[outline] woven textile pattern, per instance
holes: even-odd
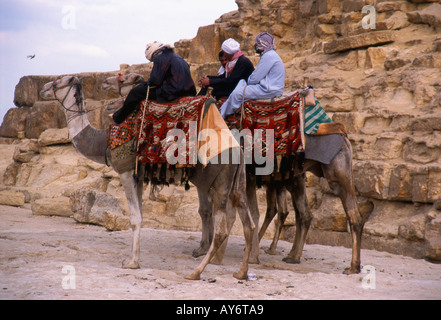
[[[136,133],[136,128],[138,120],[138,116],[136,112],[134,112],[123,122],[119,125],[115,124],[110,125],[110,130],[108,143],[110,150],[114,150],[115,148],[124,144],[128,142],[133,139]]]
[[[274,156],[288,156],[293,155],[298,152],[303,152],[304,150],[301,140],[300,129],[300,104],[302,100],[300,93],[296,92],[285,95],[279,98],[264,100],[255,100],[244,102],[244,109],[245,115],[242,121],[243,129],[249,129],[253,135],[256,129],[260,129],[262,133],[262,139],[253,139],[256,145],[252,146],[260,148],[263,156],[266,156],[266,151],[269,146],[265,146],[266,137],[266,133],[268,129],[274,130]],[[230,116],[226,120],[227,124],[230,129],[239,129],[241,117],[240,112]]]
[[[194,156],[197,156],[197,140],[198,126],[202,108],[209,97],[185,97],[180,99],[176,102],[165,104],[160,104],[150,100],[145,110],[144,120],[142,120],[142,112],[139,112],[138,123],[143,125],[139,141],[139,160],[144,163],[154,164],[163,163],[167,163],[167,153],[170,146],[174,145],[171,156],[180,164],[196,164]],[[167,134],[174,129],[178,129],[185,133],[185,137],[176,137],[172,135],[167,138]]]

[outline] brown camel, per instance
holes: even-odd
[[[202,224],[202,238],[200,242],[199,247],[193,250],[192,255],[195,258],[206,255],[210,248],[213,239],[214,227],[212,216],[212,199],[206,188],[197,188],[199,203],[199,207],[198,212],[201,218]],[[131,89],[144,79],[141,74],[133,73],[126,75],[120,75],[107,78],[103,83],[102,88],[108,90],[119,93],[121,98],[106,106],[106,109],[109,114],[113,113],[123,106],[124,97],[129,93]],[[253,222],[256,226],[253,234],[253,238],[251,252],[249,260],[250,263],[258,263],[259,247],[258,235],[259,213],[257,206],[257,199],[253,190],[247,189],[248,198],[253,208],[252,212]],[[213,259],[210,263],[217,264],[221,264],[223,256],[228,240],[226,240]],[[152,187],[149,198],[154,201],[156,197],[154,187]]]
[[[342,149],[328,165],[312,160],[305,159],[303,170],[296,175],[293,180],[277,186],[279,189],[284,186],[291,194],[296,217],[296,234],[291,252],[282,260],[288,263],[300,263],[300,260],[308,231],[311,225],[312,215],[306,197],[305,172],[309,171],[320,177],[325,177],[334,193],[340,197],[350,225],[352,240],[352,259],[350,267],[345,269],[344,274],[350,274],[359,273],[361,260],[360,255],[362,233],[365,220],[360,213],[358,206],[353,179],[352,168],[352,148],[348,138],[344,136],[344,143]],[[269,251],[271,253],[275,251],[280,232],[287,215],[287,210],[282,210],[280,215],[276,224],[277,229]],[[259,238],[261,240],[268,226],[276,214],[276,210],[268,210],[265,219],[259,232]],[[276,197],[273,195],[269,200],[272,202],[271,207],[275,206],[274,202]],[[279,199],[279,202],[284,201]]]
[[[127,197],[130,213],[130,218],[133,235],[130,257],[124,261],[122,267],[134,269],[139,268],[140,246],[140,233],[142,218],[142,199],[143,183],[135,183],[134,173],[135,165],[135,157],[133,157],[133,167],[121,172],[117,171],[116,159],[112,159],[106,143],[107,135],[106,130],[99,130],[92,127],[87,117],[81,83],[81,79],[73,76],[66,76],[45,84],[39,95],[44,99],[55,99],[60,102],[65,111],[69,130],[69,134],[76,149],[87,158],[99,163],[110,163],[114,169],[118,172]],[[205,257],[193,273],[185,278],[195,280],[200,279],[201,274],[206,266],[218,250],[227,237],[234,222],[236,208],[243,223],[246,247],[240,271],[233,276],[239,279],[246,279],[248,275],[248,262],[251,249],[254,225],[246,200],[245,187],[245,170],[243,160],[241,164],[223,164],[219,165],[209,164],[202,170],[202,165],[195,167],[192,180],[202,176],[213,181],[209,187],[213,205],[214,237],[209,250]],[[139,176],[143,176],[146,167],[139,165]]]

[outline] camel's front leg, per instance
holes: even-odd
[[[142,198],[143,182],[141,181],[137,183],[135,188],[135,180],[133,175],[134,171],[130,169],[130,171],[120,174],[120,179],[125,191],[129,207],[131,227],[133,232],[133,237],[132,241],[131,254],[129,258],[123,261],[122,267],[130,269],[136,269],[140,268],[139,262],[140,254],[140,235],[142,219]],[[140,172],[140,176],[143,176],[144,169],[141,166]]]

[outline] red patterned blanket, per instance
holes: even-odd
[[[288,156],[293,155],[297,152],[304,152],[304,147],[301,136],[300,117],[302,98],[300,92],[296,91],[277,98],[264,100],[253,100],[245,102],[243,109],[245,113],[244,117],[241,117],[241,110],[235,114],[230,116],[225,120],[230,129],[240,129],[242,120],[242,129],[249,129],[253,135],[256,129],[260,129],[262,134],[262,140],[266,142],[266,132],[270,129],[274,130],[274,156]],[[219,101],[218,108],[222,105],[223,101]],[[262,153],[265,155],[265,145]]]
[[[196,164],[200,118],[204,105],[210,98],[205,96],[199,97],[186,97],[170,104],[160,104],[153,101],[148,102],[143,118],[143,101],[139,112],[131,115],[120,125],[111,125],[108,144],[111,150],[133,139],[138,141],[138,151],[139,161],[150,164],[184,164],[192,166]],[[258,139],[253,138],[254,143],[244,145],[251,148],[259,147],[262,156],[266,157],[267,150],[271,147],[265,144],[269,141],[274,141],[274,156],[290,156],[298,152],[303,152],[304,148],[301,137],[300,123],[301,97],[298,91],[275,99],[265,100],[256,100],[245,102],[244,107],[245,115],[242,119],[240,113],[230,116],[226,122],[230,129],[241,129],[240,123],[242,120],[242,129],[248,129],[251,135],[260,132]],[[267,140],[268,129],[274,131],[274,140]],[[178,129],[176,135],[172,135],[167,138],[167,134],[174,129]],[[170,158],[176,159],[176,163],[168,163]],[[140,136],[137,130],[142,124],[142,130]],[[218,101],[218,108],[222,105],[223,101]],[[173,153],[171,158],[169,152]]]

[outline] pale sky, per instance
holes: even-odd
[[[164,0],[160,1],[140,0],[0,0],[0,124],[8,109],[14,107],[13,100],[15,87],[21,77],[27,75],[55,75],[72,73],[119,70],[120,63],[137,64],[147,62],[144,55],[145,45],[155,40],[171,44],[182,39],[191,39],[196,36],[198,27],[211,24],[224,13],[237,10],[237,6],[234,0]],[[27,56],[36,54],[34,59],[28,59]]]

